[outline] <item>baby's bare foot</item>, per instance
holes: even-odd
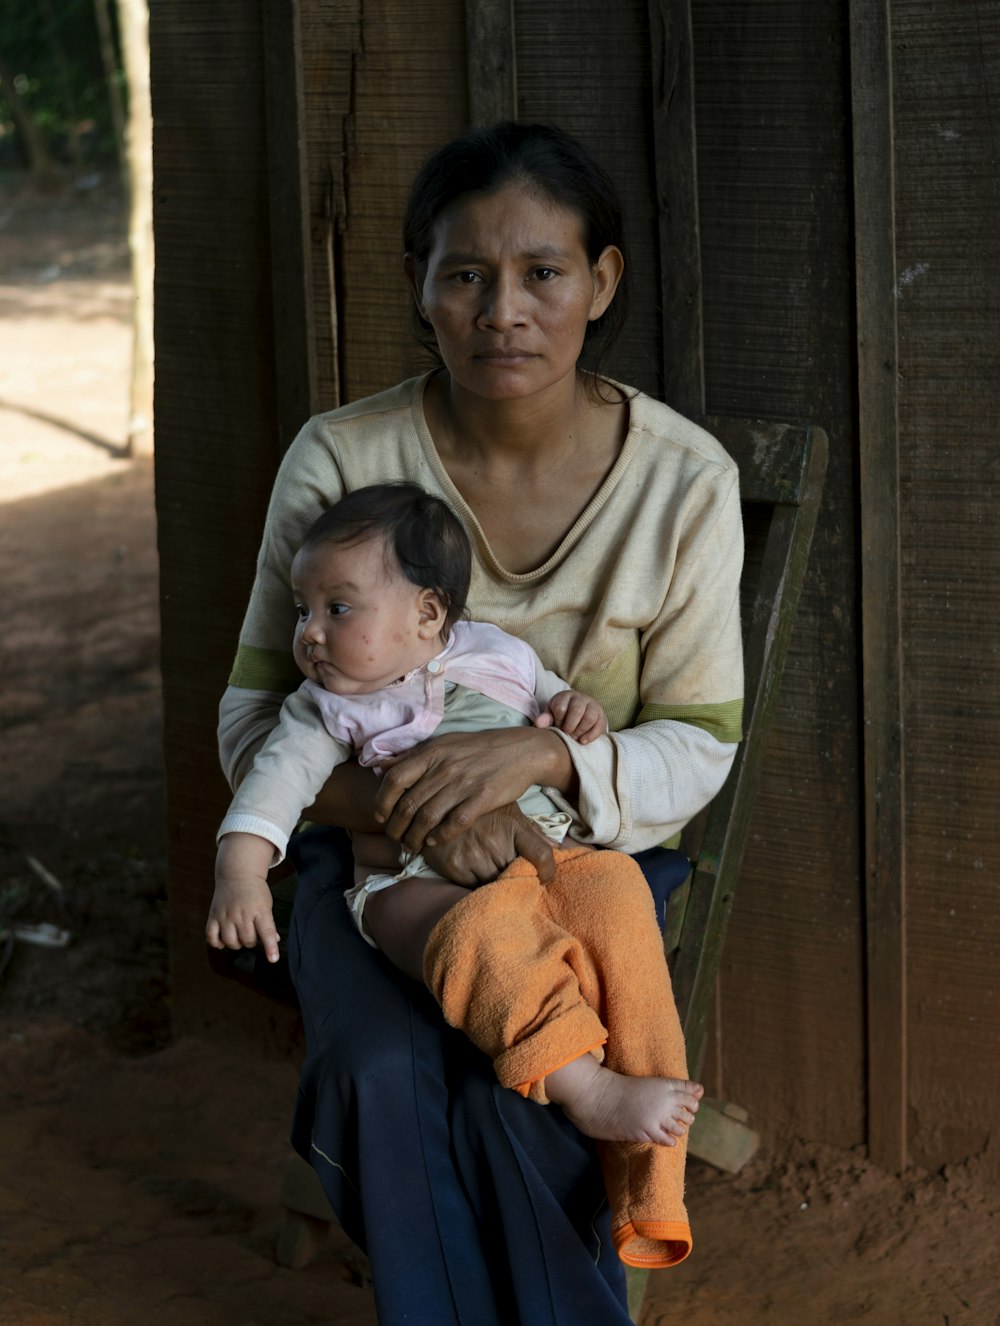
[[[561,1105],[567,1115],[581,1132],[598,1140],[652,1142],[673,1147],[694,1121],[704,1089],[701,1085],[682,1079],[625,1076],[599,1065],[592,1055],[587,1054],[546,1077],[546,1091],[551,1101]]]

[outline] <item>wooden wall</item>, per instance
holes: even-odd
[[[264,151],[263,54],[258,10],[237,0],[163,0],[151,7],[150,36],[154,107],[154,226],[156,243],[155,358],[156,491],[161,569],[162,658],[167,772],[173,1003],[177,1027],[238,1026],[247,1016],[247,994],[210,975],[202,929],[212,886],[213,820],[226,805],[226,790],[213,749],[218,699],[226,680],[252,572],[278,447],[272,329],[267,161]],[[271,1019],[263,1003],[253,1013]]]
[[[894,0],[891,9],[898,345],[899,490],[905,776],[906,956],[905,1023],[909,1053],[907,1101],[911,1156],[927,1163],[981,1151],[997,1127],[1000,1092],[1000,934],[997,901],[1000,872],[1000,656],[997,621],[1000,577],[998,345],[1000,341],[1000,231],[996,222],[1000,166],[995,105],[1000,82],[1000,11],[994,6],[959,7],[927,0]]]
[[[282,447],[309,411],[360,397],[417,370],[397,231],[409,178],[424,154],[504,96],[520,118],[554,120],[581,136],[616,174],[628,207],[635,310],[612,372],[683,407],[821,425],[832,444],[826,495],[720,980],[710,1085],[747,1107],[763,1131],[871,1146],[882,1162],[955,1160],[980,1148],[997,1115],[996,916],[988,901],[996,871],[996,654],[990,606],[999,556],[986,476],[995,474],[996,229],[991,223],[996,159],[985,112],[1000,50],[997,21],[965,22],[946,4],[832,0],[643,0],[534,4],[317,0],[257,8],[229,0],[162,0],[152,8],[157,306],[156,413],[176,1026],[287,1044],[294,1024],[208,973],[200,934],[211,886],[212,836],[227,797],[215,764],[214,721],[250,580],[267,490]],[[511,24],[513,48],[479,43],[484,20]],[[894,648],[904,664],[893,691]]]

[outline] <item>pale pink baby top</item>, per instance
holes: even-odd
[[[533,648],[489,623],[458,621],[445,648],[430,661],[389,686],[374,692],[344,696],[331,693],[312,681],[303,682],[301,688],[315,704],[330,735],[353,748],[361,765],[378,767],[384,760],[408,750],[434,733],[443,718],[446,684],[459,684],[512,708],[532,722],[555,694],[568,688],[566,682],[544,669]]]

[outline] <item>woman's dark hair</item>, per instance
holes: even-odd
[[[447,611],[443,631],[445,636],[465,609],[471,574],[471,545],[463,526],[445,502],[412,483],[398,482],[366,486],[351,492],[321,515],[308,530],[300,547],[304,549],[322,544],[351,545],[376,537],[384,540],[387,551],[391,551],[406,577],[417,586],[434,591]]]
[[[434,225],[443,211],[458,199],[474,193],[491,194],[509,184],[521,184],[577,214],[582,222],[584,246],[592,265],[608,245],[618,247],[626,257],[624,273],[614,299],[601,317],[587,325],[584,348],[589,367],[595,371],[603,363],[627,319],[629,300],[629,266],[625,247],[623,213],[617,189],[606,171],[578,141],[554,126],[507,121],[471,132],[435,151],[421,167],[412,186],[403,226],[404,249],[421,266],[426,264],[432,247]],[[415,310],[419,340],[430,349],[436,348],[430,324]]]

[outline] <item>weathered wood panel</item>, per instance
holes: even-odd
[[[344,118],[343,149],[337,140],[333,150],[344,150],[344,201],[337,273],[343,330],[341,353],[343,401],[351,401],[389,386],[428,364],[410,333],[411,294],[403,276],[401,226],[408,191],[416,169],[428,152],[464,129],[467,123],[466,57],[463,4],[458,0],[431,4],[427,0],[402,6],[387,0],[363,0],[359,20],[360,44],[353,63],[352,92]],[[326,0],[321,11],[331,17],[339,6]],[[326,94],[314,87],[314,99]]]
[[[858,771],[854,485],[853,362],[847,130],[845,6],[828,0],[805,6],[790,0],[765,0],[753,6],[695,0],[693,10],[707,409],[712,412],[814,423],[830,435],[830,463],[821,515],[779,702],[723,965],[721,1023],[724,1081],[713,1086],[751,1110],[754,1125],[850,1145],[864,1140],[864,991]]]
[[[527,4],[515,3],[519,120],[553,122],[579,138],[609,170],[621,192],[625,206],[633,293],[633,313],[607,368],[615,377],[662,397],[662,366],[658,224],[653,173],[649,23],[646,0],[626,0],[612,7],[598,0],[584,0],[568,11],[557,5]]]
[[[158,248],[156,276],[156,480],[162,600],[162,656],[170,849],[171,947],[175,1018],[178,1029],[253,1020],[245,994],[212,976],[205,959],[204,924],[211,893],[214,832],[229,795],[218,767],[214,736],[218,699],[226,680],[250,583],[263,515],[278,449],[273,350],[262,55],[259,11],[235,0],[163,0],[151,9],[151,73],[154,119],[154,225]]]
[[[705,414],[705,388],[703,326],[703,288],[699,215],[693,35],[690,0],[650,0],[651,106],[656,208],[659,222],[658,242],[662,297],[663,397],[688,418]]]
[[[908,857],[908,943],[911,1159],[930,1165],[981,1151],[1000,1120],[1000,984],[996,979],[1000,949],[996,880],[1000,877],[1000,655],[996,618],[1000,577],[1000,521],[997,516],[1000,308],[1000,230],[997,225],[998,142],[995,115],[1000,76],[1000,12],[995,5],[962,7],[927,0],[892,0],[895,103],[903,589]]]
[[[409,185],[420,162],[435,147],[461,131],[467,123],[466,62],[464,8],[460,0],[442,4],[419,3],[401,7],[382,0],[301,0],[304,120],[307,145],[310,206],[312,289],[317,360],[317,409],[327,409],[384,388],[428,365],[410,333],[411,297],[402,272],[401,222]]]
[[[903,793],[904,750],[900,610],[900,545],[894,165],[889,11],[887,0],[853,0],[851,7],[851,89],[854,168],[854,213],[858,360],[862,661],[868,1044],[868,1156],[885,1167],[900,1173],[907,1163],[906,915],[906,850]]]

